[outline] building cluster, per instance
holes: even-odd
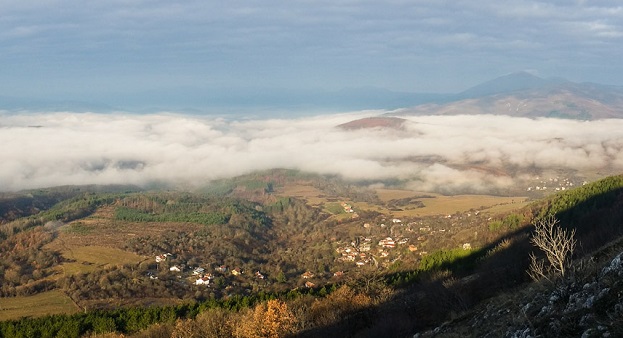
[[[587,184],[587,181],[577,182],[571,178],[561,178],[557,176],[546,179],[538,177],[534,177],[534,185],[531,185],[526,188],[527,193],[528,192],[538,191],[542,192],[553,191],[564,191],[573,188],[574,186]]]

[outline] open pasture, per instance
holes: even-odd
[[[275,189],[275,194],[279,196],[292,197],[306,200],[309,205],[316,206],[325,203],[329,202],[323,192],[309,184],[303,182],[299,182],[301,183],[287,184],[286,186]]]
[[[72,261],[62,263],[60,267],[63,274],[67,275],[90,272],[108,265],[136,264],[148,258],[126,251],[115,248],[99,246],[77,246],[75,247],[69,247],[61,251],[62,255]]]
[[[62,292],[58,290],[53,290],[30,296],[23,296],[4,298],[0,298],[0,321],[16,319],[23,317],[36,317],[55,314],[69,314],[79,312],[78,308],[70,298]]]
[[[506,197],[487,195],[460,195],[448,196],[435,193],[396,189],[375,189],[377,195],[384,205],[379,205],[362,202],[353,202],[345,197],[340,197],[353,206],[353,210],[366,210],[379,212],[396,217],[415,217],[453,214],[457,212],[467,212],[472,209],[495,214],[507,212],[521,208],[527,204],[527,197],[521,196]],[[309,205],[316,206],[324,205],[329,206],[343,200],[336,200],[335,196],[327,197],[319,190],[303,183],[297,183],[278,188],[275,193],[280,196],[288,196],[306,200]],[[411,199],[411,202],[396,208],[387,207],[391,202],[402,199]],[[417,202],[421,202],[423,207],[419,206]],[[334,214],[331,210],[325,210]]]
[[[487,195],[457,195],[449,196],[432,193],[410,191],[406,190],[386,189],[377,189],[377,193],[379,197],[384,203],[388,203],[394,200],[409,198],[423,203],[424,207],[418,207],[415,204],[411,205],[408,204],[401,207],[402,211],[392,210],[386,210],[397,217],[444,215],[453,214],[457,212],[466,212],[470,210],[479,210],[482,212],[489,212],[494,214],[518,209],[526,205],[527,197],[520,196],[512,197],[507,197]]]

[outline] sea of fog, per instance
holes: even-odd
[[[512,185],[514,178],[508,175],[495,175],[481,168],[514,168],[512,172],[521,173],[525,169],[553,169],[562,168],[582,172],[597,171],[607,168],[613,172],[623,171],[623,120],[606,120],[586,121],[551,119],[534,119],[487,115],[453,116],[400,116],[406,120],[402,128],[344,130],[335,126],[360,118],[383,115],[387,111],[364,111],[359,112],[289,118],[233,118],[163,113],[156,114],[40,113],[0,113],[0,192],[63,185],[94,184],[133,184],[147,186],[156,182],[173,186],[190,187],[202,185],[211,180],[230,177],[273,168],[287,168],[316,173],[338,175],[348,180],[374,182],[396,179],[401,180],[410,188],[422,191],[461,189],[476,192]]]

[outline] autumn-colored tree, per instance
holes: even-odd
[[[242,315],[239,321],[239,325],[234,329],[234,336],[238,338],[280,338],[294,333],[296,325],[296,319],[285,302],[278,300],[271,300],[265,303],[259,304],[253,309]]]
[[[323,299],[317,299],[312,305],[310,311],[313,322],[319,326],[326,326],[336,323],[346,315],[353,314],[366,308],[372,305],[372,299],[368,296],[364,294],[358,293],[348,286],[344,285]]]

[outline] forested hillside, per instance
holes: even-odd
[[[441,215],[396,217],[384,210],[417,210],[428,206],[430,197],[382,199],[372,190],[337,180],[283,171],[272,171],[220,182],[196,192],[82,191],[70,194],[46,210],[2,224],[0,248],[1,336],[63,335],[73,337],[110,332],[128,335],[189,337],[193,334],[244,337],[268,336],[408,336],[464,314],[485,300],[531,282],[528,273],[531,252],[540,255],[531,242],[533,221],[549,216],[557,217],[564,229],[576,229],[577,247],[573,256],[577,261],[622,233],[623,176],[611,177],[531,203],[524,208],[495,212],[483,209]],[[67,304],[60,309],[49,307],[50,317],[16,319],[30,314],[12,303],[12,299],[24,303],[45,295],[50,303]],[[49,308],[44,301],[39,308]],[[272,320],[261,320],[276,314]]]

